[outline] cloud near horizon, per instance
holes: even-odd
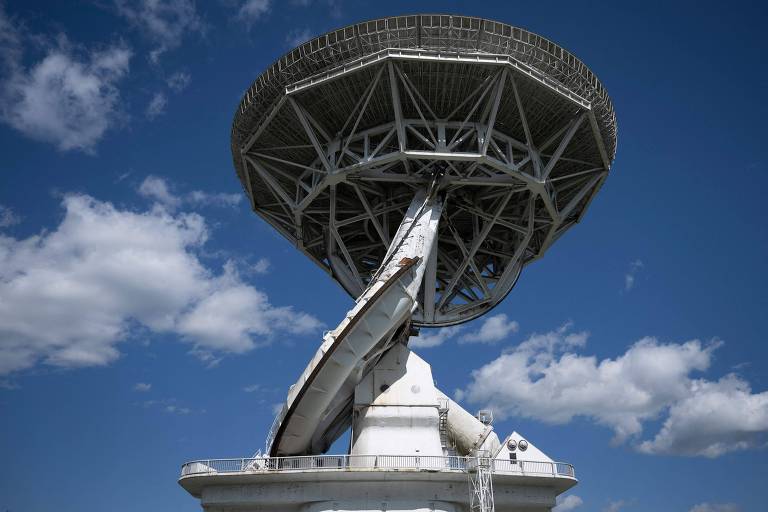
[[[690,509],[690,512],[740,512],[741,508],[737,505],[732,503],[716,504],[705,502],[700,504],[696,505]]]
[[[509,320],[505,313],[487,316],[478,329],[459,336],[464,330],[464,326],[454,326],[437,329],[422,329],[418,336],[410,339],[409,344],[412,348],[429,348],[439,346],[451,339],[456,338],[458,344],[495,344],[506,338],[510,334],[517,332],[519,328],[518,322]]]
[[[556,501],[556,506],[552,510],[552,512],[569,512],[583,505],[583,500],[579,496],[571,494],[564,497],[558,497]]]
[[[172,212],[184,204],[188,204],[198,206],[206,205],[211,206],[234,207],[240,203],[244,194],[234,193],[214,193],[198,190],[194,190],[185,194],[179,194],[174,191],[172,186],[166,179],[153,175],[149,175],[142,182],[137,191],[142,196],[158,203]]]
[[[652,337],[642,338],[617,357],[600,360],[578,353],[586,344],[589,334],[585,332],[574,332],[570,323],[557,329],[543,334],[533,334],[523,342],[506,350],[496,359],[472,372],[471,383],[456,393],[456,397],[492,409],[497,417],[521,416],[552,424],[565,424],[577,417],[583,417],[611,429],[614,434],[613,442],[618,444],[628,442],[640,453],[714,457],[730,452],[764,446],[768,435],[768,391],[753,394],[748,383],[736,374],[728,374],[715,381],[693,376],[709,369],[715,352],[723,343],[716,341],[706,343],[696,340],[680,343],[663,343]],[[661,429],[649,438],[642,439],[644,424],[662,419]]]
[[[175,214],[156,204],[146,211],[125,210],[86,195],[73,194],[63,197],[64,217],[58,226],[22,240],[0,234],[0,376],[31,368],[40,363],[58,367],[103,366],[120,357],[118,345],[131,338],[137,328],[177,335],[179,340],[192,346],[192,352],[205,360],[227,354],[243,353],[270,342],[277,331],[300,335],[320,330],[322,324],[311,315],[272,305],[266,294],[250,285],[241,278],[232,262],[227,262],[220,271],[208,268],[196,254],[206,243],[209,232],[204,218],[196,213],[181,212]]]

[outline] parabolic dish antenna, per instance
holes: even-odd
[[[385,18],[352,25],[312,39],[283,56],[256,79],[241,101],[232,127],[232,152],[237,173],[249,197],[253,210],[332,276],[357,302],[336,330],[329,332],[289,395],[266,440],[270,456],[311,455],[323,452],[352,424],[351,453],[426,452],[442,453],[436,431],[438,401],[450,400],[434,388],[428,364],[406,349],[411,326],[446,326],[468,321],[489,311],[510,292],[525,265],[539,258],[563,233],[580,220],[608,174],[616,149],[616,123],[611,101],[599,81],[582,62],[561,47],[537,35],[503,23],[463,16],[416,15]],[[446,424],[460,454],[500,447],[488,426],[452,402]],[[407,360],[409,367],[398,379],[414,381],[411,389],[429,389],[426,403],[386,390],[396,382],[383,381],[370,393],[365,382]],[[412,428],[409,442],[390,445],[405,420]]]
[[[523,29],[490,20],[458,16],[416,15],[385,18],[352,25],[314,38],[285,54],[256,79],[241,101],[232,127],[232,153],[237,173],[249,197],[253,210],[332,276],[354,298],[358,298],[381,267],[393,237],[415,193],[435,180],[444,203],[435,246],[428,262],[412,323],[419,326],[447,326],[476,318],[493,308],[513,288],[523,267],[541,256],[558,237],[580,220],[607,175],[616,147],[616,120],[611,101],[598,79],[581,61],[557,44]]]

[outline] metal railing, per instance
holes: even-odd
[[[237,473],[263,473],[301,471],[372,471],[376,470],[389,471],[411,471],[464,472],[472,470],[475,459],[471,457],[445,456],[380,455],[325,455],[321,456],[268,457],[198,460],[182,464],[181,477],[193,475]],[[494,459],[491,466],[492,472],[498,474],[517,474],[529,476],[562,477],[576,478],[572,464],[558,462]]]

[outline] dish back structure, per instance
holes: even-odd
[[[378,19],[345,27],[308,41],[281,57],[255,80],[242,99],[232,126],[232,154],[236,170],[254,210],[329,274],[355,299],[369,287],[416,192],[436,182],[444,199],[441,220],[411,321],[418,326],[447,326],[481,316],[502,300],[515,284],[523,266],[542,256],[551,244],[581,218],[606,177],[616,150],[616,119],[610,99],[595,75],[571,53],[539,35],[499,22],[474,17],[435,15],[412,15]]]

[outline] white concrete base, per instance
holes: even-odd
[[[350,470],[338,472],[306,471],[291,473],[266,473],[202,475],[183,477],[179,483],[194,496],[199,497],[203,508],[208,512],[352,512],[380,511],[385,512],[469,512],[469,487],[466,473],[415,471]],[[544,478],[519,475],[493,475],[495,507],[498,512],[549,512],[555,504],[555,497],[576,484],[576,479],[563,477]]]
[[[367,501],[349,502],[340,503],[336,501],[332,502],[322,502],[306,505],[302,507],[302,512],[394,512],[460,512],[455,505],[447,502],[437,501],[428,502],[428,507],[417,507],[414,501],[408,501],[399,500],[395,501],[384,501],[378,504]]]
[[[186,465],[179,483],[192,495],[199,498],[205,512],[469,512],[472,469],[469,461],[462,457],[446,457],[441,443],[440,410],[444,415],[444,434],[461,456],[470,455],[481,449],[494,459],[492,481],[496,512],[550,512],[558,495],[577,484],[572,471],[561,471],[555,462],[515,431],[501,445],[491,426],[484,424],[435,388],[430,365],[401,343],[389,349],[355,388],[351,455],[197,461]]]
[[[434,456],[443,456],[438,425],[438,402],[430,365],[402,344],[398,344],[391,348],[357,386],[355,390],[351,455],[388,454]]]

